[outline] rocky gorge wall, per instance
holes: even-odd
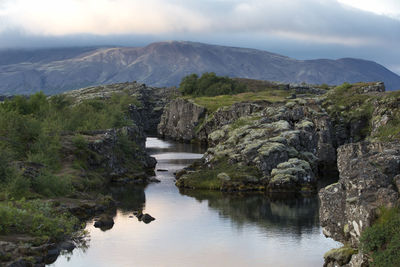
[[[187,141],[195,140],[208,144],[208,149],[201,162],[177,173],[177,186],[184,188],[202,188],[229,191],[264,190],[275,192],[300,192],[315,188],[318,181],[322,177],[335,166],[340,175],[338,182],[321,189],[319,195],[321,202],[320,219],[326,236],[343,243],[347,246],[326,254],[326,266],[369,266],[368,257],[358,251],[360,237],[364,230],[374,223],[382,206],[391,207],[399,204],[400,165],[400,146],[398,141],[384,142],[377,140],[395,138],[397,133],[395,124],[399,114],[399,100],[396,94],[388,95],[382,82],[363,84],[347,85],[336,90],[353,90],[341,99],[342,103],[332,102],[332,95],[341,96],[339,91],[318,92],[317,96],[299,97],[276,103],[265,101],[253,101],[239,103],[210,112],[188,100],[174,100],[173,109],[167,107],[158,129],[159,134],[165,137]],[[187,114],[179,118],[180,105],[185,106],[184,110]],[[248,167],[254,167],[258,172],[249,171]],[[301,88],[300,92],[307,93],[307,89]],[[179,133],[186,133],[184,139]]]
[[[384,207],[393,207],[399,204],[400,174],[400,143],[364,142],[342,145],[338,150],[338,158],[337,162],[340,174],[340,178],[338,182],[320,190],[319,195],[321,204],[320,209],[320,221],[323,228],[323,233],[328,237],[354,248],[359,248],[360,241],[360,237],[363,231],[374,223],[379,214],[379,208]],[[368,266],[368,258],[361,253],[356,253],[340,265],[348,263],[351,266]],[[332,266],[340,261],[340,257],[327,257]]]

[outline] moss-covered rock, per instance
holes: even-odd
[[[350,260],[352,256],[353,255],[359,253],[356,249],[349,247],[344,246],[344,247],[332,249],[324,254],[324,258],[325,262],[324,266],[325,266],[330,263],[337,264],[340,266],[347,264]]]
[[[271,178],[268,187],[270,191],[278,190],[279,191],[283,191],[283,190],[295,192],[302,188],[306,186],[312,187],[315,183],[316,179],[310,165],[307,161],[301,160],[297,158],[292,158],[287,161],[279,164],[271,172]]]

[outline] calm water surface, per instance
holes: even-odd
[[[156,174],[161,183],[149,185],[145,188],[139,186],[110,188],[113,196],[122,202],[115,215],[115,226],[106,232],[93,227],[90,221],[86,229],[90,232],[90,240],[86,249],[75,249],[72,254],[61,255],[52,266],[97,266],[250,266],[322,266],[324,253],[334,247],[338,247],[338,243],[324,237],[321,232],[318,219],[318,201],[316,197],[296,199],[270,199],[258,193],[244,196],[224,194],[219,192],[199,191],[179,191],[174,184],[173,172],[186,166],[196,159],[201,158],[201,149],[192,145],[167,142],[154,138],[147,138],[148,151],[159,161],[156,168],[169,171],[157,171]],[[132,212],[140,209],[156,218],[152,223],[145,224],[132,217]]]

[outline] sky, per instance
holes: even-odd
[[[105,45],[114,46],[143,46],[153,42],[167,40],[179,40],[262,49],[300,59],[353,57],[376,61],[400,75],[400,0],[200,0],[24,0],[0,0],[0,48],[25,48]]]

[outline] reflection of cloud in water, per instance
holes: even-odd
[[[154,157],[158,160],[166,160],[171,161],[169,160],[183,159],[187,160],[194,159],[198,159],[202,158],[203,155],[202,154],[194,153],[186,153],[180,152],[178,153],[171,152],[167,153],[164,153],[151,155]]]
[[[166,141],[161,140],[157,138],[148,137],[146,140],[146,148],[153,148],[162,149],[169,148],[173,145],[172,144]]]

